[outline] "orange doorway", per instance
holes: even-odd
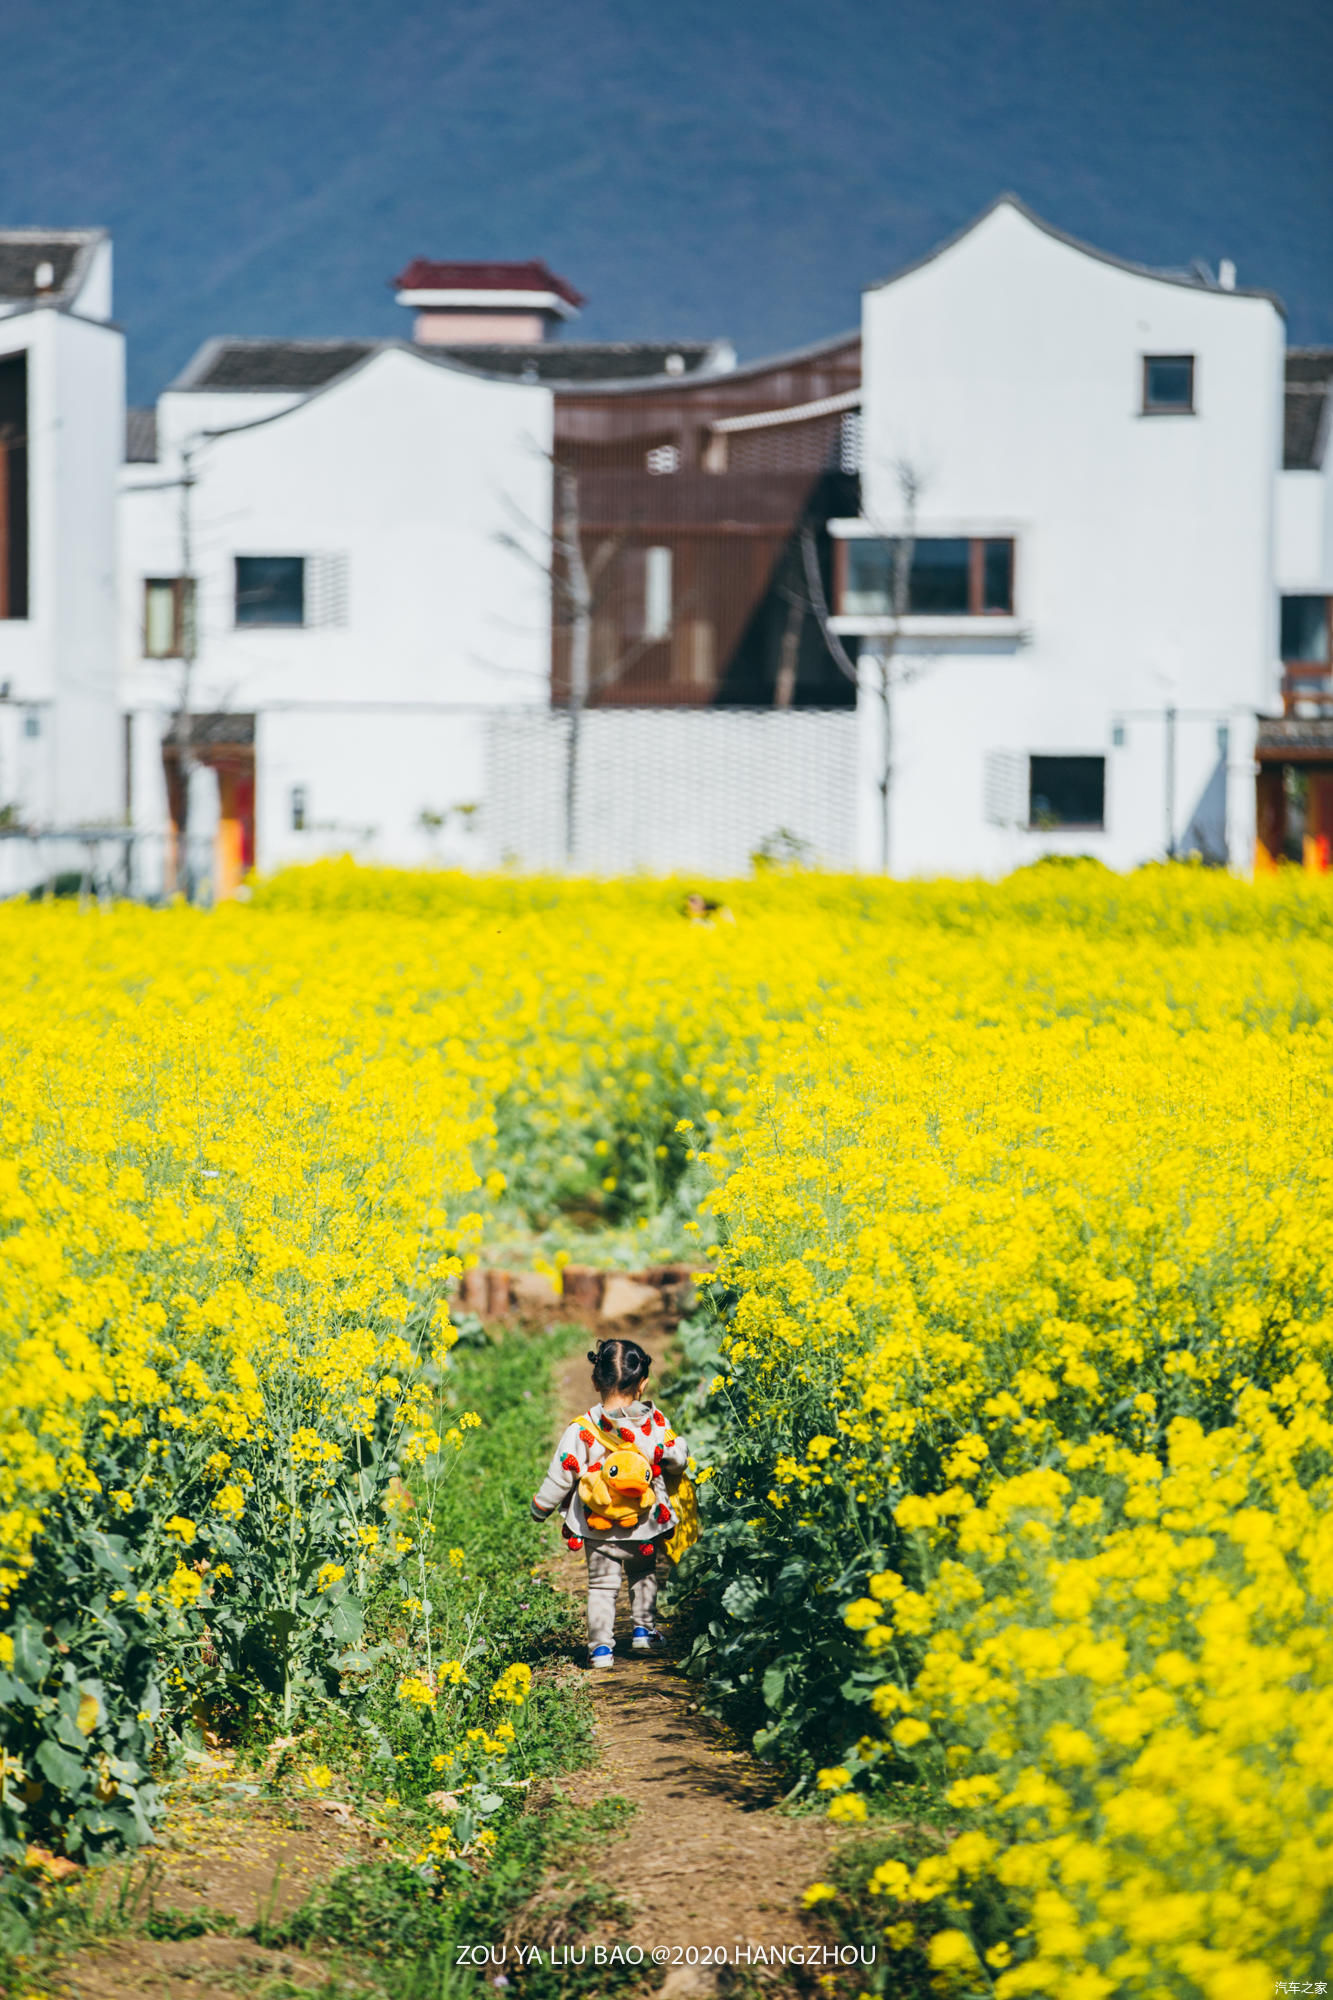
[[[255,764],[253,715],[201,714],[190,718],[189,753],[195,764],[215,771],[219,790],[219,818],[212,848],[212,899],[215,903],[233,898],[255,860]],[[172,895],[182,886],[183,858],[180,852],[180,828],[185,815],[184,778],[180,750],[173,732],[163,740],[162,748],[170,821],[165,888]]]

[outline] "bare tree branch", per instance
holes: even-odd
[[[819,568],[818,555],[813,530],[808,523],[802,528],[801,539],[803,563],[811,608],[819,625],[825,645],[836,666],[854,686],[859,686],[858,670],[842,643],[840,636],[831,628],[827,601]]]

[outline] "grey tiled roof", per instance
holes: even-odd
[[[1333,397],[1333,348],[1289,349],[1286,359],[1286,389],[1284,403],[1284,470],[1317,470],[1322,465],[1328,438]]]
[[[171,386],[176,389],[303,392],[323,387],[372,353],[378,345],[375,341],[251,339],[223,337],[207,341]]]
[[[586,383],[655,377],[670,373],[693,375],[708,365],[718,348],[714,341],[597,343],[553,341],[527,345],[459,344],[417,349],[426,354],[436,353],[491,374],[502,374],[552,383]],[[671,356],[678,356],[683,367],[668,369]]]
[[[126,438],[125,459],[127,463],[154,463],[157,458],[157,418],[155,409],[130,407],[126,411]]]
[[[15,229],[0,231],[0,300],[7,303],[28,302],[37,297],[36,271],[43,262],[53,266],[53,285],[42,292],[44,297],[59,298],[81,274],[82,254],[100,239],[102,232],[91,230],[66,230]]]
[[[654,378],[667,374],[670,356],[679,356],[684,365],[679,373],[691,376],[715,361],[721,351],[718,342],[582,343],[556,342],[519,345],[468,344],[448,345],[420,344],[412,349],[424,359],[466,366],[479,372],[556,384]],[[176,390],[308,392],[332,382],[382,347],[403,344],[364,340],[334,341],[222,338],[208,341],[171,385]]]

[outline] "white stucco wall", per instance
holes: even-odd
[[[486,856],[482,841],[487,710],[465,707],[394,710],[368,706],[314,711],[267,709],[260,714],[257,746],[257,840],[264,869],[350,852],[359,860],[411,865],[483,866]],[[305,827],[293,827],[292,795],[299,788],[304,805]],[[443,821],[437,827],[423,823],[423,813]]]
[[[29,617],[0,621],[0,675],[13,721],[0,734],[0,788],[25,822],[44,826],[119,819],[123,803],[116,645],[115,493],[124,440],[124,344],[119,329],[45,306],[0,319],[0,357],[26,350],[28,361],[29,512]]]
[[[1013,204],[998,205],[969,233],[924,265],[864,296],[864,516],[888,533],[903,525],[897,466],[906,461],[919,479],[918,534],[1014,534],[1016,636],[913,637],[899,651],[914,676],[897,698],[891,850],[895,872],[996,872],[1047,851],[1091,852],[1120,867],[1162,854],[1165,841],[1164,710],[1176,707],[1176,837],[1182,843],[1218,760],[1217,730],[1277,701],[1276,592],[1273,579],[1274,501],[1280,457],[1283,336],[1281,316],[1269,300],[1160,280],[1102,260],[1048,233]],[[988,752],[1107,755],[1106,830],[1032,833],[988,825],[982,801]],[[1144,355],[1195,355],[1195,415],[1141,415]],[[863,702],[863,789],[879,766],[877,704]],[[861,810],[863,864],[877,865],[874,800],[867,792]],[[1117,721],[1125,730],[1124,748],[1111,747]]]
[[[1333,590],[1333,571],[1327,567],[1329,548],[1327,528],[1327,486],[1325,473],[1318,470],[1283,471],[1278,477],[1275,546],[1276,581],[1280,591],[1297,593],[1322,589]]]
[[[540,699],[549,671],[548,593],[541,566],[548,558],[552,397],[543,386],[489,381],[389,348],[341,380],[273,416],[201,441],[222,408],[235,426],[255,399],[176,392],[164,399],[159,465],[126,468],[122,501],[120,642],[125,706],[163,720],[179,699],[180,664],[142,659],[143,579],[180,573],[180,493],[151,490],[179,474],[179,443],[194,438],[192,524],[199,589],[199,656],[191,707],[258,715],[258,864],[357,845],[337,829],[376,828],[373,850],[381,860],[428,860],[442,845],[418,826],[419,814],[477,800],[479,766],[465,712]],[[293,628],[236,627],[234,557],[266,554],[334,559],[346,578],[345,622]],[[305,787],[319,832],[293,834],[289,794],[294,783]],[[135,817],[165,811],[160,780],[145,773]],[[532,560],[503,544],[505,534],[523,539]]]

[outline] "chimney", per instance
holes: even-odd
[[[44,260],[35,265],[33,281],[36,296],[49,295],[55,288],[55,270],[52,262]]]
[[[417,257],[393,281],[397,303],[414,310],[413,341],[428,345],[538,345],[557,334],[564,321],[577,315],[584,300],[573,288],[538,259],[522,263],[437,262]]]
[[[1224,258],[1219,261],[1217,279],[1219,288],[1225,291],[1234,291],[1236,287],[1237,269],[1233,260]]]

